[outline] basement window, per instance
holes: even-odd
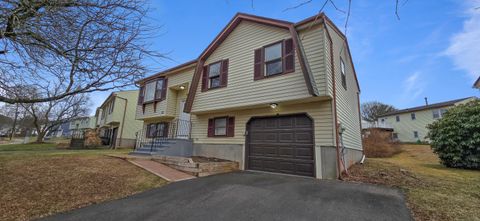
[[[227,131],[227,119],[226,117],[224,118],[216,118],[215,121],[214,126],[215,124],[215,136],[225,136]]]

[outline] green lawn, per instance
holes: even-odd
[[[44,144],[32,144],[0,145],[0,194],[0,202],[9,202],[0,204],[0,220],[29,220],[109,200],[120,198],[166,184],[166,181],[123,160],[105,156],[105,154],[118,153],[129,153],[129,149],[110,150],[106,149],[82,150],[57,149],[56,144],[48,143]]]
[[[440,164],[437,156],[433,154],[429,145],[402,145],[403,152],[390,158],[375,158],[367,159],[364,165],[356,165],[350,169],[350,175],[346,180],[386,185],[400,188],[404,190],[406,194],[409,208],[410,206],[416,220],[480,220],[480,171],[448,168]]]

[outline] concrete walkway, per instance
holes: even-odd
[[[135,165],[136,165],[162,178],[170,182],[174,182],[179,181],[196,178],[196,177],[186,173],[177,170],[160,163],[151,160],[145,159],[129,159],[128,161]]]

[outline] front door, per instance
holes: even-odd
[[[189,138],[190,130],[190,114],[184,112],[185,101],[181,101],[179,105],[179,115],[177,125],[177,138],[180,139],[187,139]]]

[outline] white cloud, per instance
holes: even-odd
[[[471,1],[467,8],[466,13],[468,17],[464,22],[462,31],[453,35],[450,40],[450,46],[446,49],[445,54],[451,58],[457,68],[466,71],[469,76],[473,79],[476,79],[480,74],[480,9],[475,7],[480,7],[480,1],[479,0],[475,1]]]
[[[402,100],[407,103],[414,100],[420,96],[424,91],[425,85],[425,81],[421,79],[421,72],[417,71],[416,71],[405,79],[403,83],[403,93]]]

